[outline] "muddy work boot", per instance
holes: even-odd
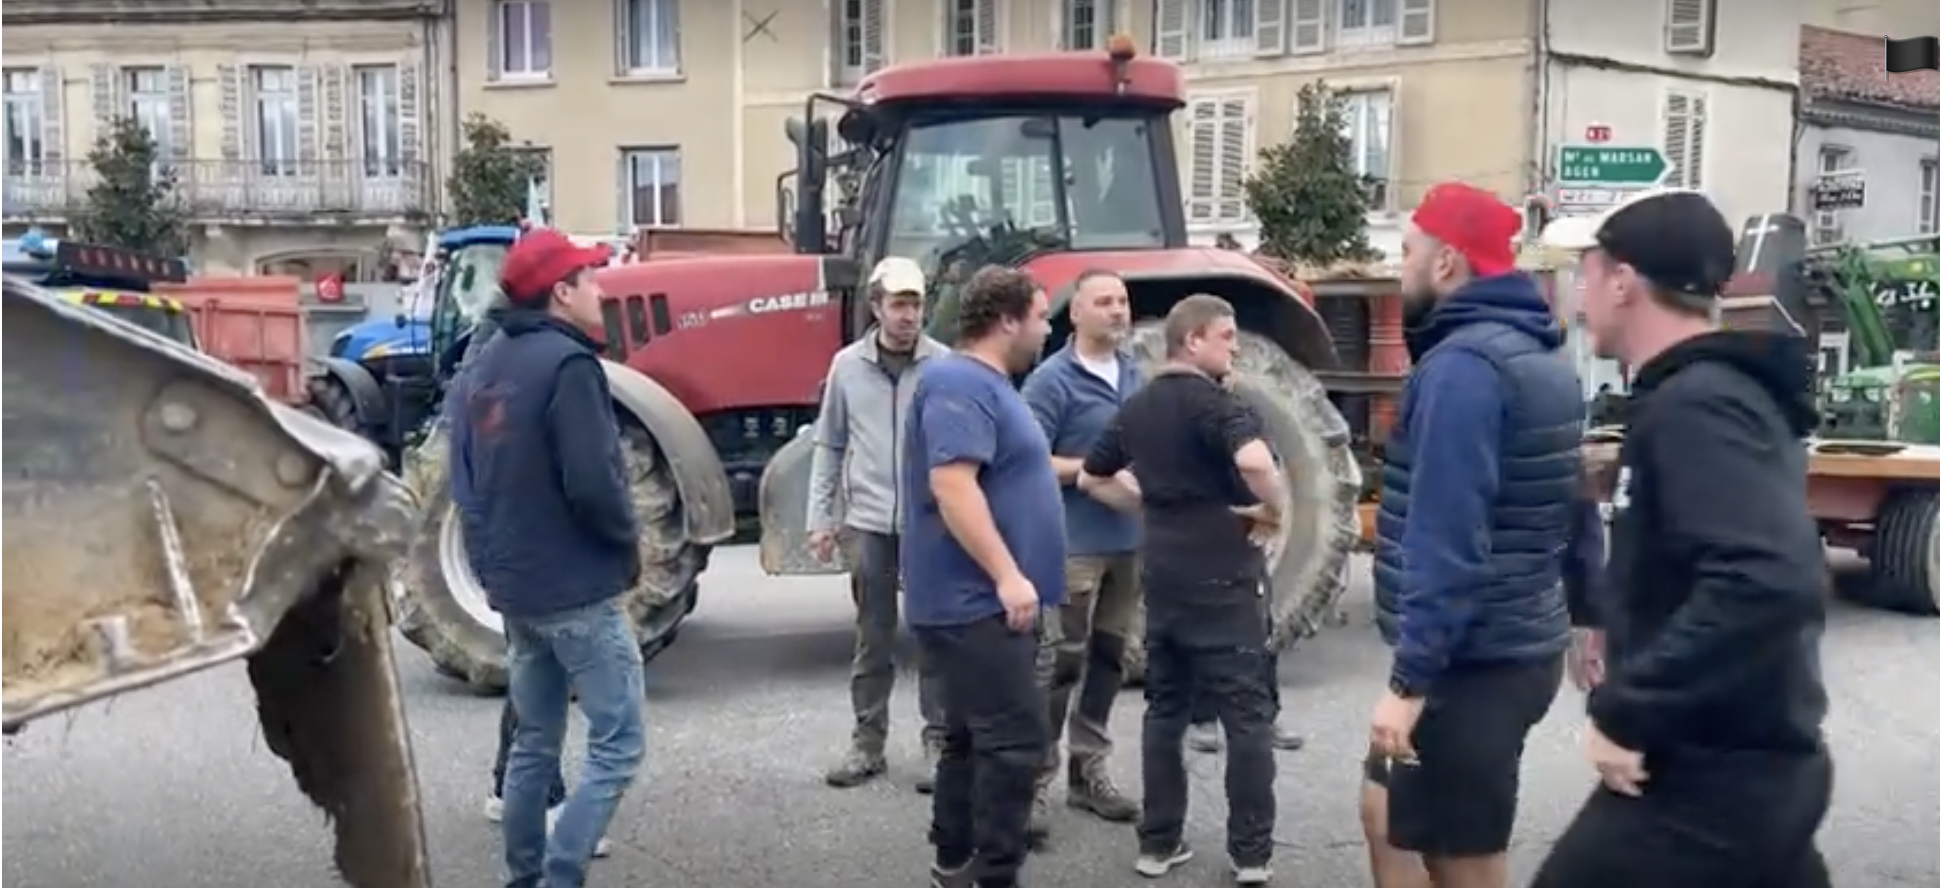
[[[824,775],[825,783],[834,788],[851,788],[859,786],[883,774],[886,769],[886,762],[882,753],[855,747],[841,761]]]
[[[1087,811],[1109,822],[1123,823],[1135,821],[1141,812],[1140,802],[1127,796],[1116,787],[1100,760],[1082,760],[1073,758],[1069,763],[1068,776],[1067,804],[1071,807]]]
[[[1050,779],[1041,779],[1036,783],[1027,824],[1027,840],[1031,847],[1036,848],[1040,847],[1048,840],[1050,833]]]
[[[922,770],[915,782],[914,787],[917,793],[927,795],[935,793],[936,772],[942,751],[941,742],[925,739],[923,755]]]

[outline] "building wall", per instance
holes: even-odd
[[[1940,173],[1927,171],[1940,164],[1940,139],[1848,127],[1807,126],[1801,136],[1798,167],[1794,181],[1795,204],[1819,241],[1866,240],[1903,237],[1935,230],[1933,219]],[[1809,190],[1819,176],[1821,152],[1829,148],[1847,154],[1846,164],[1864,172],[1867,199],[1864,207],[1820,213],[1812,211]]]
[[[194,226],[191,260],[201,269],[253,271],[266,259],[309,251],[377,253],[418,215],[436,210],[435,138],[428,130],[433,84],[429,20],[305,20],[299,13],[280,21],[201,21],[188,12],[116,28],[91,21],[10,24],[5,37],[5,66],[9,72],[32,72],[44,93],[40,101],[44,155],[32,164],[10,157],[6,180],[8,227],[65,223],[78,211],[94,178],[86,155],[111,118],[135,113],[138,102],[131,83],[136,71],[151,72],[160,89],[147,95],[147,108],[165,108],[165,132],[157,133]],[[280,173],[269,174],[253,94],[252,65],[291,68],[294,143],[281,155]],[[361,161],[362,116],[356,71],[363,66],[388,71],[395,89],[379,124],[397,133],[390,161],[371,168]]]
[[[1669,184],[1705,188],[1730,219],[1784,208],[1789,191],[1798,30],[1813,0],[1717,0],[1710,53],[1675,53],[1667,45],[1667,0],[1620,5],[1596,0],[1554,0],[1549,13],[1552,59],[1547,78],[1542,144],[1545,176],[1552,175],[1558,146],[1583,142],[1592,123],[1612,128],[1611,145],[1652,145],[1662,148],[1680,168],[1672,172]]]

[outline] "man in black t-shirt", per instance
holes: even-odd
[[[1196,694],[1209,696],[1228,734],[1228,849],[1239,884],[1258,885],[1269,881],[1276,803],[1273,790],[1276,701],[1266,675],[1268,626],[1260,598],[1265,555],[1258,541],[1275,527],[1286,490],[1257,416],[1217,381],[1230,372],[1238,342],[1233,307],[1218,297],[1195,294],[1175,305],[1165,322],[1168,365],[1121,409],[1084,462],[1078,485],[1107,504],[1145,512],[1141,581],[1146,609],[1147,701],[1142,737],[1144,801],[1136,872],[1159,877],[1193,856],[1182,836],[1188,800],[1183,745]],[[1128,468],[1136,474],[1136,491],[1121,478]]]

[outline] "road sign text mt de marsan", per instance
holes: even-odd
[[[1662,179],[1670,165],[1661,150],[1648,146],[1621,147],[1591,146],[1564,146],[1559,150],[1558,180],[1563,182],[1605,184],[1651,185]]]

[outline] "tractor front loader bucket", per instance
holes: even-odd
[[[391,641],[388,578],[407,541],[414,503],[406,487],[382,471],[382,455],[368,443],[267,398],[250,375],[85,306],[68,305],[35,286],[6,279],[3,322],[4,540],[4,724],[9,733],[51,714],[245,658],[268,747],[289,763],[299,788],[335,825],[337,869],[354,888],[429,888],[418,793]]]

